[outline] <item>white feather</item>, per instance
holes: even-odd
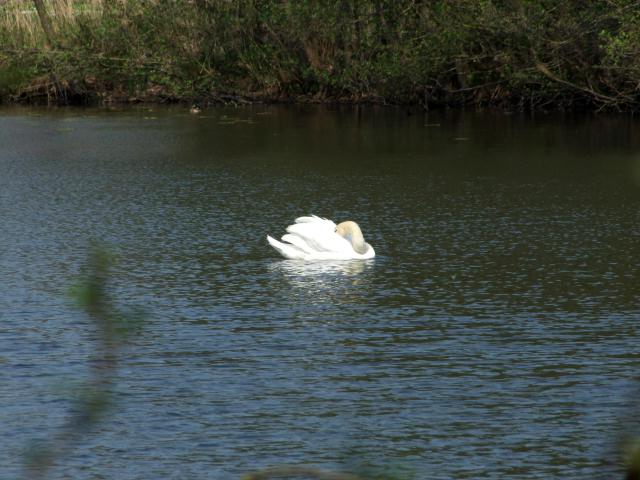
[[[267,236],[267,239],[270,245],[280,253],[284,257],[290,259],[304,259],[306,254],[298,248],[292,245],[287,243],[283,243],[276,240],[270,236]]]

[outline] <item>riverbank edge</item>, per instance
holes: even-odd
[[[57,106],[74,105],[193,104],[202,107],[217,105],[282,104],[320,104],[406,106],[426,111],[442,109],[490,108],[507,112],[542,111],[604,111],[635,112],[640,106],[635,103],[605,103],[583,91],[560,85],[553,89],[519,91],[505,81],[464,88],[445,87],[436,85],[412,85],[408,89],[406,82],[401,82],[396,90],[392,84],[385,87],[385,94],[374,88],[370,91],[349,91],[337,88],[332,91],[319,87],[312,91],[302,91],[277,85],[248,88],[243,78],[198,79],[200,83],[216,84],[217,88],[193,88],[195,81],[186,81],[182,78],[169,78],[165,84],[149,81],[141,82],[129,71],[116,72],[91,69],[90,73],[83,69],[64,64],[46,66],[35,64],[17,65],[17,74],[0,86],[0,104],[53,105]],[[10,72],[16,67],[6,58],[0,58],[0,71]]]
[[[388,99],[374,93],[345,96],[334,96],[302,93],[295,95],[286,94],[282,92],[256,91],[240,91],[233,88],[199,94],[180,95],[169,91],[163,85],[149,84],[145,89],[129,93],[124,88],[104,89],[97,89],[83,82],[72,79],[45,79],[40,78],[21,86],[17,89],[0,95],[0,105],[50,105],[54,106],[158,104],[182,104],[203,107],[218,105],[285,104],[334,104],[357,105],[401,105],[425,107],[424,103],[413,99]]]
[[[589,97],[568,92],[548,98],[537,97],[534,102],[519,93],[507,92],[502,94],[486,89],[478,89],[472,94],[443,91],[431,95],[419,90],[401,93],[391,97],[372,92],[361,92],[350,94],[304,93],[292,94],[276,90],[242,91],[232,88],[218,90],[200,94],[193,93],[178,94],[159,84],[147,84],[144,89],[129,92],[124,88],[95,88],[94,83],[104,83],[98,80],[85,81],[73,79],[40,77],[7,92],[0,92],[0,105],[21,105],[87,106],[151,104],[149,105],[174,104],[193,105],[199,108],[223,105],[281,104],[362,105],[397,106],[416,108],[424,111],[448,109],[492,109],[507,112],[530,112],[563,111],[589,112],[612,111],[632,113],[638,110],[640,105],[601,105],[591,101]]]

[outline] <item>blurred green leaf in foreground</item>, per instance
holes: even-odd
[[[144,315],[140,312],[123,312],[114,306],[113,299],[109,296],[108,287],[112,258],[104,248],[95,245],[91,248],[82,278],[76,286],[71,289],[72,295],[91,321],[96,333],[95,358],[91,363],[88,378],[76,393],[74,405],[66,423],[44,440],[33,445],[26,451],[24,477],[31,480],[45,478],[50,469],[76,446],[83,435],[98,423],[112,405],[112,395],[118,364],[118,353],[130,335],[138,332],[143,323]]]

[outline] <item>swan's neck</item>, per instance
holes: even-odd
[[[351,243],[352,247],[357,253],[362,255],[366,253],[368,249],[368,246],[364,240],[361,230],[355,222],[351,221],[346,221],[337,225],[336,232]]]
[[[358,242],[354,239],[351,240],[351,243],[354,250],[359,254],[365,254],[368,249],[368,245],[365,243],[363,238],[361,237]]]

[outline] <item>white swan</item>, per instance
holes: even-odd
[[[359,226],[354,221],[346,221],[336,225],[333,221],[312,215],[300,217],[296,219],[294,224],[285,229],[288,233],[282,236],[282,243],[267,235],[267,240],[271,246],[287,259],[316,260],[335,260],[370,259],[375,257],[375,252],[372,246],[365,242]]]

